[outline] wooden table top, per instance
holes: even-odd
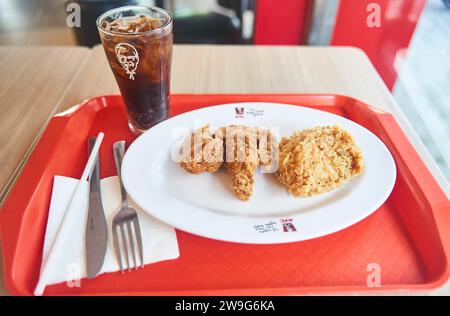
[[[393,114],[417,151],[450,199],[450,186],[415,133],[367,57],[360,49],[346,47],[253,46],[174,45],[171,93],[331,93],[351,96]],[[38,139],[53,115],[94,96],[120,93],[107,63],[102,47],[98,46],[92,49],[77,47],[0,47],[0,72],[4,78],[0,84],[0,203],[4,200]],[[0,268],[0,295],[7,294],[3,280],[3,273]],[[450,293],[448,284],[437,293]]]

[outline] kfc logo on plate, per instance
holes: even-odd
[[[244,107],[237,107],[235,108],[236,118],[243,118],[244,116]]]
[[[115,48],[115,52],[118,60],[128,75],[130,79],[134,80],[134,75],[136,74],[136,70],[139,62],[139,55],[135,47],[129,44],[125,43],[118,43]]]
[[[293,219],[281,219],[282,226],[283,230],[283,232],[296,232],[297,230],[293,223]]]

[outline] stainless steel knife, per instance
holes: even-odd
[[[87,274],[88,278],[94,278],[101,269],[103,264],[107,246],[107,226],[103,207],[101,199],[100,179],[99,160],[99,155],[98,155],[91,173],[89,177],[90,186],[89,197],[89,203],[88,216],[86,224],[86,234],[85,238],[86,252],[86,258]],[[89,152],[91,152],[96,140],[96,136],[89,139]]]

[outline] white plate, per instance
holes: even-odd
[[[179,229],[202,236],[225,241],[261,244],[301,241],[326,235],[348,227],[365,218],[381,206],[391,193],[396,177],[396,170],[394,160],[385,145],[371,132],[359,125],[345,118],[325,112],[304,107],[269,103],[236,103],[204,108],[176,116],[153,127],[142,135],[130,146],[123,161],[122,174],[124,185],[131,198],[147,212],[158,219]],[[182,138],[187,136],[189,132],[207,123],[213,128],[234,124],[264,127],[278,127],[280,137],[290,135],[296,130],[312,127],[337,124],[351,133],[362,150],[365,160],[365,171],[359,176],[337,189],[325,194],[308,198],[299,198],[291,195],[279,184],[274,175],[258,172],[255,177],[254,193],[250,201],[244,202],[237,199],[231,192],[231,179],[227,173],[193,175],[182,169],[172,158],[172,151],[176,152],[180,145]],[[242,115],[237,114],[241,108],[245,109]]]

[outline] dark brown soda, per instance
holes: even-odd
[[[111,34],[107,33],[101,34],[103,45],[110,65],[117,82],[125,103],[131,129],[137,133],[144,131],[168,117],[170,106],[170,77],[172,53],[172,26],[156,32],[146,32],[135,34]],[[130,75],[120,62],[117,56],[115,48],[119,45],[130,45],[134,47],[140,57],[132,80]]]

